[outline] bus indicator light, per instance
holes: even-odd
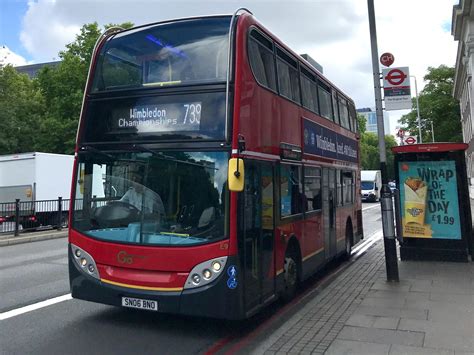
[[[197,285],[198,284],[200,283],[201,279],[201,277],[197,274],[193,274],[192,279],[193,283]]]

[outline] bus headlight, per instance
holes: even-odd
[[[221,270],[222,266],[219,262],[220,261],[214,261],[212,264],[212,268],[215,272],[219,272]]]
[[[212,277],[212,272],[208,269],[204,269],[202,274],[203,274],[204,279],[208,280],[209,279]]]
[[[217,277],[221,274],[223,270],[227,260],[226,256],[222,257],[216,258],[200,263],[193,268],[189,274],[184,286],[184,289],[189,289],[204,286],[217,279]]]
[[[96,263],[95,262],[91,255],[86,252],[82,249],[73,244],[70,244],[71,246],[73,258],[74,261],[79,268],[81,270],[85,273],[97,279],[100,279],[97,269]]]

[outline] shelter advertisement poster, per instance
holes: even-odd
[[[399,162],[399,178],[400,200],[402,218],[403,236],[411,238],[456,239],[461,239],[461,234],[455,161],[416,161],[414,162]]]

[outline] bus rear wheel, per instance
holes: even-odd
[[[284,270],[284,289],[282,293],[282,298],[284,302],[288,302],[290,300],[295,296],[296,292],[299,282],[299,274],[298,269],[297,258],[296,253],[292,252],[288,253],[285,255]]]
[[[352,224],[348,221],[346,225],[346,229],[345,246],[344,258],[345,260],[349,260],[351,256],[352,252],[353,236]]]

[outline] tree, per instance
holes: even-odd
[[[379,142],[378,136],[374,133],[370,132],[366,132],[361,135],[360,145],[361,159],[361,170],[380,170],[380,165]],[[394,178],[394,156],[391,148],[398,145],[397,144],[394,137],[390,135],[385,135],[386,155],[386,163],[388,176],[389,180]]]
[[[365,133],[366,129],[366,126],[367,120],[365,116],[361,114],[357,113],[357,122],[359,131],[361,134]]]
[[[361,170],[379,170],[380,168],[379,140],[377,134],[370,132],[366,132],[366,119],[364,115],[358,114],[357,118],[359,130],[361,136],[360,141],[360,152]],[[391,150],[392,147],[397,146],[395,138],[390,135],[386,135],[385,137],[387,165],[387,170],[389,179],[393,179],[394,175],[394,156]]]
[[[460,110],[458,101],[452,97],[454,82],[455,68],[442,65],[436,68],[429,67],[424,79],[427,83],[423,90],[419,94],[420,117],[422,122],[422,134],[423,142],[429,142],[432,140],[431,131],[431,120],[433,124],[435,137],[436,141],[445,142],[457,142],[462,141],[462,131],[460,119]],[[416,98],[412,98],[412,111],[408,114],[401,117],[400,122],[405,130],[409,131],[411,135],[418,136],[418,128],[416,104]]]
[[[38,84],[41,89],[47,109],[40,125],[38,143],[42,151],[70,154],[74,152],[75,139],[85,86],[92,53],[96,42],[101,33],[98,23],[90,23],[82,27],[74,42],[67,45],[65,50],[58,53],[61,60],[60,64],[55,68],[45,67],[40,71],[37,78]],[[129,21],[118,26],[125,28],[129,28],[133,26]],[[103,27],[106,29],[118,25],[110,24]]]
[[[44,101],[40,91],[35,82],[31,81],[26,74],[20,74],[10,65],[4,67],[0,67],[0,123],[1,127],[0,134],[0,154],[8,154],[35,151],[37,143],[37,134],[41,118],[45,110]]]

